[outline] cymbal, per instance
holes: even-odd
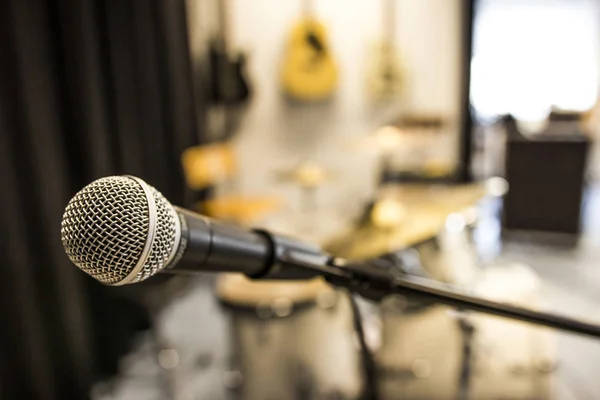
[[[371,221],[365,226],[354,229],[339,236],[324,245],[325,249],[333,255],[353,259],[367,259],[376,257],[411,246],[435,237],[442,231],[450,214],[463,212],[471,208],[488,193],[484,182],[466,185],[454,185],[450,186],[417,184],[391,185],[386,187],[382,190],[381,197],[373,206],[376,211],[379,203],[386,204],[388,215],[382,212],[378,215],[371,212]],[[389,207],[393,202],[397,202],[398,206]],[[386,222],[385,217],[391,218]]]
[[[190,147],[184,150],[181,156],[181,160],[187,185],[192,189],[200,189],[233,177],[237,171],[236,158],[234,149],[232,145],[228,143],[215,143]]]
[[[377,129],[365,136],[358,139],[354,139],[350,144],[350,146],[353,150],[357,150],[363,152],[389,152],[407,145],[407,137],[401,129],[395,126],[387,125]]]
[[[390,152],[399,148],[410,148],[426,146],[430,146],[432,140],[436,140],[440,132],[447,127],[449,123],[449,119],[440,115],[432,114],[408,114],[397,119],[391,123],[380,127],[371,132],[366,136],[359,139],[353,142],[355,149],[363,151],[369,151]]]

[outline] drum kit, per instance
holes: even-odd
[[[360,314],[367,346],[376,366],[376,394],[378,399],[446,399],[467,398],[488,399],[502,397],[552,399],[553,372],[556,366],[553,336],[549,330],[498,318],[478,315],[410,297],[392,294],[376,305],[362,305]],[[228,314],[232,354],[230,369],[239,373],[240,382],[233,392],[236,399],[355,399],[370,398],[365,389],[369,384],[354,321],[356,317],[350,293],[329,286],[319,279],[304,282],[252,281],[237,275],[222,275],[216,284],[216,296]],[[370,210],[369,221],[323,245],[331,254],[354,259],[366,259],[387,254],[404,274],[422,276],[468,289],[497,300],[531,305],[540,303],[535,275],[526,266],[489,268],[482,270],[473,245],[473,232],[478,216],[473,205],[482,198],[502,194],[483,184],[459,186],[406,185],[383,188],[378,199]],[[524,282],[515,287],[510,281]]]
[[[357,302],[347,290],[333,288],[320,278],[306,281],[254,281],[237,274],[224,274],[218,278],[215,287],[216,298],[226,316],[229,328],[228,387],[231,398],[243,400],[346,399],[433,399],[552,398],[553,371],[556,367],[553,336],[547,329],[480,315],[411,297],[392,295],[375,304]],[[502,182],[460,185],[426,184],[381,184],[376,197],[350,231],[320,243],[329,254],[354,260],[366,260],[385,255],[402,274],[424,277],[457,286],[502,301],[531,305],[540,303],[538,296],[539,287],[532,272],[526,267],[483,269],[474,248],[473,230],[478,220],[475,204],[483,198],[502,196]],[[317,210],[317,190],[337,177],[335,173],[315,161],[305,161],[293,168],[277,171],[275,181],[298,185],[302,202],[299,229],[302,237],[319,236],[305,224]],[[389,126],[369,140],[381,151],[381,176],[390,167],[392,151],[405,139]],[[514,281],[530,283],[515,286]]]

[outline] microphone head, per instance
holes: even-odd
[[[64,213],[61,226],[61,237],[64,248],[71,261],[83,271],[104,284],[111,285],[121,285],[143,281],[169,265],[175,257],[178,251],[181,235],[181,222],[175,208],[154,188],[138,178],[130,176],[112,176],[99,179],[86,186],[73,197],[68,204]]]

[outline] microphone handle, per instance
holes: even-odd
[[[179,207],[175,207],[180,219],[182,228],[180,246],[178,253],[168,267],[160,271],[167,273],[230,272],[242,273],[251,278],[287,280],[308,279],[318,276],[319,272],[297,267],[280,262],[283,254],[292,251],[307,262],[321,264],[326,263],[329,258],[318,246],[312,245],[284,235],[278,235],[262,230],[251,230],[219,222]]]

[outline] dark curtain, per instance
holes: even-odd
[[[197,105],[194,101],[187,39],[184,0],[5,0],[0,3],[0,223],[2,264],[0,268],[0,399],[86,399],[93,381],[116,372],[118,358],[125,352],[135,331],[148,327],[149,321],[142,305],[123,295],[124,290],[101,286],[77,270],[64,255],[60,241],[60,221],[66,203],[75,192],[94,179],[110,174],[133,174],[141,177],[159,189],[175,204],[186,205],[186,196],[179,158],[182,149],[197,142]]]

